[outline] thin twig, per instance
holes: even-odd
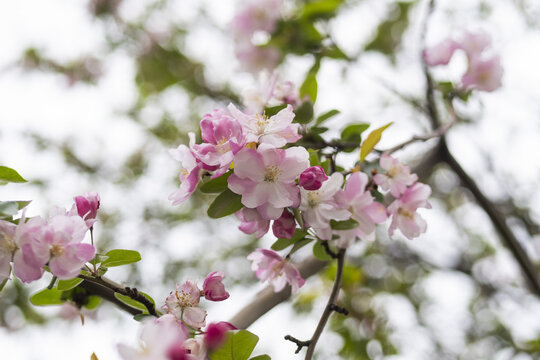
[[[345,255],[346,249],[340,249],[338,253],[337,263],[337,269],[336,276],[334,282],[333,288],[326,307],[320,319],[316,329],[312,337],[309,341],[309,345],[306,354],[305,360],[310,360],[312,357],[319,338],[332,312],[340,290],[342,284],[345,259]]]

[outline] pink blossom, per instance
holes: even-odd
[[[201,173],[199,164],[195,154],[192,150],[195,141],[194,134],[190,132],[190,148],[182,144],[177,149],[171,149],[169,152],[173,158],[181,163],[182,168],[179,176],[181,183],[179,190],[174,192],[169,195],[169,200],[171,200],[173,205],[179,205],[191,196],[200,181]]]
[[[354,232],[345,232],[340,234],[344,239],[344,243],[350,243],[345,238],[353,234],[361,239],[374,240],[375,224],[385,222],[388,216],[385,208],[382,204],[375,202],[370,192],[365,190],[368,182],[368,177],[365,173],[355,172],[348,179],[344,190],[340,190],[336,195],[336,199],[341,206],[348,209],[352,214],[351,218],[357,221],[359,225],[354,229]]]
[[[267,281],[273,285],[275,292],[279,292],[284,288],[286,283],[290,283],[293,293],[295,292],[304,285],[305,281],[301,276],[297,268],[288,261],[288,259],[283,259],[279,254],[272,250],[262,249],[257,249],[248,256],[247,259],[253,261],[252,270],[256,271],[256,276],[263,282]]]
[[[431,206],[427,200],[431,192],[431,188],[427,185],[420,183],[416,183],[405,191],[401,197],[390,204],[388,208],[389,213],[392,215],[392,221],[389,230],[390,236],[393,236],[395,229],[399,228],[404,235],[410,239],[417,237],[422,233],[426,231],[427,225],[424,219],[416,212],[418,208],[431,208]]]
[[[233,33],[236,38],[251,38],[252,34],[257,31],[263,31],[270,33],[274,31],[280,16],[282,1],[284,0],[251,0],[242,4],[241,10],[234,17],[231,25]]]
[[[13,255],[13,274],[23,282],[28,283],[32,281],[37,280],[43,275],[44,270],[43,265],[49,260],[49,252],[38,253],[34,253],[34,247],[41,243],[43,229],[46,225],[46,221],[40,217],[35,217],[26,222],[24,216],[20,219],[15,233],[15,237],[11,240],[18,246]]]
[[[293,124],[292,122],[295,116],[291,104],[273,116],[269,117],[263,114],[246,114],[240,111],[231,103],[228,107],[233,117],[238,120],[241,125],[246,138],[246,142],[268,143],[276,147],[281,147],[288,143],[293,143],[300,139],[301,135],[298,134],[300,124]]]
[[[92,227],[97,215],[98,210],[100,205],[100,199],[98,194],[94,192],[90,192],[92,193],[87,193],[81,196],[76,196],[74,199],[77,210],[78,215],[86,221],[88,227]]]
[[[166,314],[158,318],[153,318],[145,321],[140,336],[141,350],[121,344],[117,347],[121,358],[124,360],[168,360],[175,359],[190,360],[195,358],[189,357],[171,357],[171,355],[175,356],[180,354],[179,348],[188,338],[188,333],[184,325],[176,319],[173,315]],[[184,354],[189,353],[184,347]]]
[[[208,350],[214,350],[220,348],[226,340],[226,335],[228,331],[238,329],[234,325],[228,322],[219,322],[217,323],[212,323],[208,325],[205,331],[204,340],[205,345]]]
[[[389,190],[394,197],[399,197],[406,189],[409,186],[416,182],[418,178],[415,174],[411,174],[409,168],[394,158],[387,154],[383,154],[380,159],[380,165],[382,169],[386,170],[386,174],[378,174],[374,176],[374,182],[378,185],[385,191]]]
[[[171,292],[167,298],[165,304],[162,308],[166,313],[175,315],[177,319],[182,320],[191,327],[198,329],[202,328],[205,325],[206,311],[198,306],[200,298],[200,290],[194,282],[190,281],[187,281],[181,285],[177,284],[175,292]]]
[[[423,57],[426,64],[430,66],[447,65],[452,57],[455,51],[460,48],[460,44],[452,39],[446,39],[441,42],[431,47],[424,49],[423,53]]]
[[[279,75],[277,70],[275,70],[269,80],[266,76],[267,72],[261,72],[261,85],[257,88],[248,89],[242,93],[242,102],[248,113],[259,113],[263,112],[264,108],[268,106],[278,106],[284,104],[289,104],[294,107],[300,103],[298,90],[291,81],[279,81],[278,76]]]
[[[462,86],[466,89],[476,89],[482,91],[491,92],[501,87],[502,83],[503,69],[500,62],[500,59],[497,55],[487,60],[476,59],[472,59],[469,65],[468,71],[463,76],[461,80],[462,82]]]
[[[318,190],[322,185],[324,181],[328,180],[328,176],[325,174],[324,169],[320,166],[312,166],[307,169],[300,175],[299,180],[299,185],[303,187],[304,189],[309,190]]]
[[[282,214],[280,218],[274,221],[272,227],[273,233],[276,237],[281,238],[287,238],[289,239],[293,237],[296,228],[296,224],[294,216],[288,210],[284,209]]]
[[[224,271],[214,271],[209,274],[205,279],[203,285],[203,289],[204,295],[207,300],[214,301],[222,301],[226,299],[230,296],[226,290],[222,281],[225,276]]]
[[[486,49],[487,50],[491,45],[491,40],[490,36],[486,33],[482,32],[474,33],[469,31],[465,31],[462,35],[459,41],[459,48],[465,51],[469,60],[476,59],[480,58]]]
[[[204,144],[194,144],[193,148],[198,159],[204,164],[217,167],[216,172],[211,176],[214,178],[222,175],[228,170],[235,154],[243,147],[244,143],[241,125],[234,119],[223,109],[217,109],[203,117],[200,124],[202,137]]]
[[[241,225],[238,227],[241,231],[247,234],[251,234],[255,233],[257,238],[264,236],[268,232],[269,228],[270,221],[262,217],[256,209],[244,208],[235,213],[236,217],[241,221]]]
[[[235,50],[235,54],[243,69],[247,71],[255,74],[263,70],[271,70],[276,68],[280,61],[282,56],[279,50],[272,46],[256,46],[249,42],[245,42],[241,43],[238,43]]]
[[[299,208],[302,212],[305,224],[316,229],[318,236],[328,241],[331,237],[330,220],[346,220],[350,218],[351,214],[348,210],[342,209],[336,201],[335,196],[340,190],[343,183],[343,175],[340,173],[334,173],[329,178],[318,190],[310,191],[304,189],[300,189],[301,195],[301,203]]]
[[[256,149],[245,148],[236,154],[234,161],[235,166],[234,173],[228,179],[228,186],[233,192],[242,195],[242,204],[249,208],[257,208],[262,217],[268,219],[276,219],[281,217],[283,207],[298,206],[300,200],[299,191],[295,181],[303,170],[309,166],[309,155],[304,147],[292,147],[284,150],[275,148],[266,144],[262,144]]]

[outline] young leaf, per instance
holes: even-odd
[[[359,224],[356,220],[352,219],[348,219],[348,220],[341,221],[331,220],[330,223],[332,229],[335,230],[350,230],[356,228]]]
[[[312,166],[320,166],[319,150],[308,149],[310,164]]]
[[[286,108],[288,106],[285,104],[281,104],[283,105],[279,105],[271,107],[266,107],[264,110],[264,114],[268,117],[274,116],[275,115],[280,111]]]
[[[318,116],[315,122],[315,126],[317,126],[321,124],[325,121],[339,114],[340,112],[339,110],[333,109]]]
[[[312,120],[314,112],[313,109],[313,104],[309,101],[305,101],[307,102],[303,102],[301,106],[299,107],[294,111],[296,116],[295,117],[294,122],[301,124],[306,124],[310,122]]]
[[[30,301],[33,304],[37,306],[59,305],[65,302],[65,299],[62,298],[63,291],[55,289],[47,289],[47,288],[38,292],[31,296]]]
[[[141,260],[141,255],[137,251],[131,250],[114,249],[106,253],[107,259],[101,262],[101,265],[107,267],[112,267],[124,265],[133,263],[137,262]]]
[[[18,172],[11,168],[3,166],[0,166],[0,185],[4,185],[11,182],[12,183],[23,183],[27,182]]]
[[[210,218],[220,218],[234,213],[242,208],[243,206],[241,202],[241,196],[237,194],[232,192],[231,190],[227,189],[216,198],[213,202],[208,209],[207,213]]]
[[[294,234],[293,234],[292,238],[289,239],[285,238],[280,238],[278,239],[273,243],[271,247],[272,249],[277,251],[282,250],[295,243],[301,240],[306,236],[306,232],[302,230],[298,229],[296,229]]]
[[[360,161],[363,162],[365,158],[374,148],[380,140],[383,132],[390,126],[394,123],[391,122],[379,128],[374,130],[370,133],[362,144],[360,154]]]
[[[119,294],[120,293],[114,293],[114,296],[119,300],[125,304],[132,307],[142,311],[144,314],[148,314],[148,310],[145,305],[135,300],[134,300],[127,296]]]
[[[295,252],[309,243],[314,240],[311,238],[304,238],[296,242],[290,252],[291,254]]]
[[[203,183],[199,188],[201,192],[206,193],[221,193],[227,189],[228,185],[227,181],[229,177],[231,174],[231,172],[228,172],[219,177],[212,179],[209,180]]]
[[[55,289],[63,291],[71,289],[75,287],[80,284],[83,280],[84,279],[77,278],[73,278],[75,279],[63,280],[59,280]]]
[[[252,360],[271,360],[271,357],[265,354],[266,355],[260,355],[249,359]]]
[[[326,261],[331,260],[332,260],[332,258],[326,251],[321,241],[318,241],[314,244],[313,249],[313,255],[320,260]]]
[[[369,127],[369,124],[363,123],[359,123],[357,124],[351,124],[346,127],[341,133],[341,137],[342,141],[347,142],[358,144],[355,146],[351,146],[343,150],[346,152],[353,152],[356,148],[360,146],[361,141],[362,137],[362,133]]]
[[[214,352],[210,356],[210,360],[248,360],[258,341],[258,337],[247,330],[241,330],[236,332],[229,332],[226,341],[222,347]]]
[[[84,307],[90,310],[97,308],[100,304],[102,300],[102,298],[96,295],[91,295],[89,296],[88,296],[86,304],[85,303]]]

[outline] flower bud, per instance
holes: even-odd
[[[230,296],[226,290],[222,281],[225,275],[223,271],[214,271],[209,274],[204,281],[203,285],[203,289],[204,295],[207,300],[214,301],[222,301],[226,299]]]
[[[317,190],[323,185],[321,184],[329,178],[325,173],[323,168],[319,166],[313,166],[308,168],[302,172],[299,178],[299,185],[303,187],[304,189],[309,190]]]
[[[274,221],[272,228],[273,233],[276,237],[281,238],[285,238],[290,239],[294,234],[296,227],[296,223],[293,215],[288,211],[284,210],[280,218]]]
[[[213,350],[219,348],[224,342],[226,338],[226,331],[238,329],[234,325],[228,322],[220,322],[214,323],[209,324],[206,330],[204,338],[204,342],[208,350]]]
[[[81,196],[78,196],[74,198],[75,203],[77,208],[77,212],[79,216],[83,218],[84,220],[88,220],[95,219],[97,215],[97,211],[100,205],[100,199],[98,193],[92,192],[94,193],[88,193]]]

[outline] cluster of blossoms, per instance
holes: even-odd
[[[94,257],[95,249],[92,245],[82,243],[86,233],[93,226],[99,206],[99,196],[94,193],[75,197],[75,203],[69,211],[56,207],[46,219],[37,216],[26,221],[24,214],[17,225],[0,219],[0,282],[10,277],[12,263],[14,275],[22,281],[28,283],[41,278],[47,265],[53,275],[60,279],[68,279],[76,277],[85,263]]]
[[[499,56],[491,54],[489,50],[491,43],[491,38],[486,33],[476,33],[466,32],[458,39],[448,38],[433,46],[424,50],[423,55],[425,63],[430,66],[447,65],[457,50],[461,50],[465,52],[468,60],[468,66],[467,70],[461,79],[461,87],[465,90],[470,90],[474,89],[484,91],[491,92],[499,88],[502,83],[503,70]]]
[[[225,274],[219,270],[209,274],[204,281],[202,290],[192,281],[187,281],[181,285],[177,283],[176,290],[169,295],[163,308],[166,313],[160,317],[146,321],[140,334],[141,350],[120,344],[118,349],[122,359],[129,360],[137,359],[158,360],[207,360],[209,353],[222,346],[226,338],[227,331],[237,329],[234,325],[227,322],[212,323],[205,327],[206,311],[198,307],[201,295],[211,301],[221,301],[227,299],[229,295],[222,282]]]
[[[248,0],[242,7],[241,11],[236,14],[231,23],[231,29],[235,40],[236,48],[235,50],[237,58],[245,69],[255,73],[262,69],[274,69],[279,62],[281,55],[278,49],[268,46],[260,46],[257,42],[257,36],[264,38],[276,30],[278,22],[281,17],[281,11],[283,0]]]
[[[417,212],[418,207],[429,208],[428,197],[431,191],[429,186],[417,182],[417,176],[410,173],[409,168],[387,154],[380,157],[380,166],[384,171],[370,179],[366,173],[354,171],[347,178],[337,171],[328,177],[321,166],[310,166],[309,153],[304,147],[288,145],[299,141],[299,124],[292,123],[295,115],[290,104],[270,118],[263,113],[248,114],[241,111],[231,104],[227,109],[218,109],[204,116],[200,124],[203,144],[195,144],[195,135],[191,133],[189,146],[181,145],[170,153],[182,163],[180,189],[169,196],[174,205],[182,203],[194,192],[205,173],[214,178],[226,175],[229,190],[241,196],[242,209],[235,214],[241,222],[240,231],[260,237],[269,231],[271,223],[273,234],[279,238],[292,238],[297,228],[303,231],[311,230],[313,236],[343,248],[350,246],[357,238],[370,240],[374,239],[375,225],[383,223],[391,216],[390,235],[398,228],[408,238],[416,237],[426,230],[426,224]],[[297,269],[289,263],[289,257],[283,258],[272,250],[258,249],[249,256],[258,279],[272,283],[276,291],[281,290],[287,281],[295,290],[305,283]],[[393,200],[388,207],[375,200],[372,194],[378,185],[382,191],[387,191]],[[332,221],[349,221],[354,225],[344,230],[332,229]]]

